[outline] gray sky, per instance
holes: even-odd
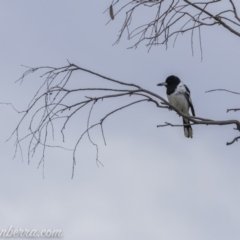
[[[98,130],[92,132],[93,140],[99,143],[99,156],[104,167],[97,168],[95,160],[95,149],[86,138],[79,146],[75,171],[75,178],[71,180],[72,157],[68,152],[57,150],[48,151],[45,163],[45,179],[42,178],[42,170],[37,168],[40,156],[36,155],[28,166],[26,156],[23,163],[19,154],[12,160],[14,153],[13,141],[5,143],[20,118],[10,107],[1,106],[3,115],[0,121],[1,169],[0,228],[7,228],[12,224],[14,228],[43,229],[63,229],[64,239],[105,240],[147,239],[182,240],[190,239],[199,240],[231,240],[240,238],[240,179],[239,142],[227,147],[225,143],[236,137],[237,132],[232,130],[233,126],[220,127],[216,126],[194,126],[194,139],[188,139],[184,137],[182,128],[164,128],[156,129],[156,125],[169,121],[181,124],[181,119],[172,111],[157,109],[153,105],[145,103],[118,113],[107,120],[104,126],[107,143],[105,148]],[[205,94],[206,89],[221,88],[239,91],[239,58],[240,54],[239,39],[220,27],[206,29],[202,32],[204,58],[202,63],[197,43],[195,45],[195,56],[192,58],[189,35],[181,36],[174,49],[170,47],[167,51],[162,47],[153,48],[150,52],[142,45],[136,50],[126,50],[132,43],[123,38],[119,45],[112,46],[120,29],[122,17],[105,26],[110,16],[102,14],[112,1],[67,1],[59,0],[11,1],[1,0],[0,20],[1,38],[0,77],[1,81],[0,102],[11,102],[19,109],[24,109],[41,83],[37,75],[30,76],[21,86],[13,83],[25,70],[20,64],[34,67],[48,65],[59,67],[65,65],[67,58],[78,65],[120,80],[138,84],[165,97],[165,89],[156,87],[156,83],[163,82],[168,75],[174,74],[180,77],[190,88],[197,116],[215,119],[238,119],[238,113],[226,113],[226,108],[239,107],[239,96],[219,92]],[[71,145],[86,126],[86,119],[80,118],[71,122],[68,141]],[[96,81],[93,76],[77,73],[74,84]],[[106,108],[100,104],[95,113],[100,114]]]

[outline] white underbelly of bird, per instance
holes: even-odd
[[[178,94],[174,93],[170,95],[167,95],[169,102],[172,105],[180,111],[185,114],[189,115],[189,104],[186,98],[183,94],[179,93]],[[193,136],[193,131],[191,127],[191,125],[187,125],[190,123],[188,119],[184,118],[183,117],[184,131],[184,135],[188,138],[192,138]]]

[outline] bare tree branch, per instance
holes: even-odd
[[[204,93],[207,93],[217,91],[223,91],[231,93],[240,95],[240,93],[228,90],[224,89],[212,89],[214,90],[209,90]]]
[[[240,19],[237,13],[237,11],[234,3],[233,0],[229,0],[232,6],[234,14],[236,19],[240,22]]]
[[[226,145],[230,145],[239,140],[237,139],[240,139],[240,136],[239,136],[235,138],[230,142],[227,142]]]
[[[61,148],[71,151],[73,156],[72,177],[74,176],[74,167],[76,163],[76,152],[83,137],[87,134],[89,140],[96,150],[96,163],[102,165],[99,159],[99,148],[97,143],[91,138],[91,130],[96,127],[100,127],[104,143],[106,146],[106,139],[104,133],[103,124],[106,119],[122,110],[140,103],[153,103],[157,108],[173,110],[179,115],[189,120],[191,125],[235,125],[235,130],[240,131],[240,122],[237,120],[227,120],[221,121],[186,115],[179,111],[162,97],[155,93],[143,88],[138,85],[117,80],[87,69],[80,67],[75,64],[70,63],[66,66],[57,68],[49,67],[29,68],[18,81],[22,82],[29,73],[35,73],[41,71],[45,72],[40,76],[44,77],[43,83],[36,92],[25,111],[16,111],[23,114],[8,141],[15,136],[15,157],[19,148],[22,153],[21,142],[28,140],[28,164],[30,160],[35,154],[38,148],[42,150],[42,156],[38,164],[42,167],[44,175],[44,165],[47,148]],[[65,131],[68,127],[68,123],[75,117],[78,112],[87,107],[88,105],[90,108],[87,118],[86,129],[78,138],[75,144],[72,148],[66,148],[64,145],[66,141]],[[107,88],[97,87],[73,88],[67,87],[71,81],[73,73],[77,71],[85,72],[102,80],[115,85],[115,87]],[[104,100],[107,102],[112,99],[118,99],[118,103],[123,99],[133,99],[133,101],[111,110],[90,126],[91,114],[96,107],[98,102]],[[62,137],[62,145],[52,145],[51,143],[56,141],[55,137],[55,133],[60,133]],[[177,125],[166,122],[164,125],[159,125],[156,127],[170,126],[174,127],[184,125]],[[68,100],[77,98],[72,97],[74,93],[78,93],[78,99],[74,102]],[[56,126],[56,122],[61,122],[61,128]],[[24,122],[29,125],[28,129],[24,128]],[[22,136],[22,127],[26,133]],[[100,96],[96,96],[96,93],[101,93]],[[88,96],[83,95],[86,91]]]
[[[161,44],[166,46],[166,48],[171,37],[175,36],[175,40],[179,35],[187,32],[191,32],[191,46],[193,51],[193,45],[194,29],[199,29],[199,41],[201,53],[202,52],[200,28],[206,27],[221,26],[238,37],[240,37],[240,21],[234,1],[230,0],[223,5],[221,0],[211,1],[202,1],[174,0],[169,1],[159,0],[151,1],[153,0],[132,0],[126,4],[123,0],[119,1],[113,1],[109,8],[110,10],[113,4],[115,8],[119,8],[114,16],[115,17],[122,12],[125,12],[125,18],[116,41],[115,44],[119,43],[125,32],[127,33],[127,39],[137,39],[135,43],[129,48],[136,48],[141,42],[146,42],[146,45],[150,50],[152,46],[161,45]],[[135,19],[142,15],[144,11],[145,16],[153,16],[146,23],[137,25]]]
[[[240,108],[235,108],[231,109],[227,109],[227,112],[232,111],[237,112],[235,111],[240,111]]]
[[[168,126],[177,127],[181,127],[186,126],[195,125],[195,123],[189,124],[184,124],[178,125],[180,124],[174,124],[167,122],[164,123],[166,124],[157,125],[157,127],[163,127]]]
[[[217,91],[223,91],[234,94],[240,95],[240,93],[228,90],[224,89],[212,89],[214,90],[209,90],[204,93],[207,93]],[[227,109],[227,113],[231,111],[234,111],[235,112],[240,110],[240,108],[233,108],[231,109]]]

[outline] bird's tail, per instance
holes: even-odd
[[[183,118],[183,124],[185,125],[184,128],[184,133],[185,137],[190,138],[194,137],[193,136],[193,131],[191,125],[186,125],[190,123],[188,119]]]

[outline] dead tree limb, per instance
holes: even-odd
[[[139,44],[145,42],[149,50],[154,46],[161,45],[168,47],[169,41],[172,37],[175,38],[173,45],[174,45],[178,36],[190,31],[192,52],[193,52],[193,41],[195,30],[197,30],[201,53],[202,53],[201,38],[201,29],[205,27],[211,27],[220,26],[240,38],[240,18],[238,14],[237,8],[234,0],[225,1],[217,0],[199,1],[177,0],[172,0],[168,1],[164,0],[132,0],[127,3],[122,0],[113,0],[113,1],[108,10],[114,8],[114,18],[125,12],[125,17],[115,44],[119,43],[125,32],[128,40],[135,39],[135,43],[129,48],[137,48]],[[145,23],[139,24],[143,15],[145,16]]]
[[[22,152],[21,142],[28,140],[28,163],[35,154],[38,148],[42,150],[42,156],[39,163],[44,169],[45,153],[47,148],[62,148],[72,152],[73,159],[72,178],[74,175],[74,167],[76,163],[76,151],[83,137],[87,134],[89,141],[96,147],[96,163],[101,164],[98,154],[98,144],[92,140],[90,132],[94,127],[100,127],[104,143],[106,144],[106,137],[105,139],[103,124],[107,118],[125,109],[145,102],[152,103],[164,113],[163,109],[173,110],[179,115],[190,120],[191,125],[235,125],[235,130],[240,131],[240,122],[237,120],[226,120],[222,121],[190,116],[180,112],[161,96],[138,85],[117,80],[84,68],[68,62],[67,66],[59,67],[47,67],[29,68],[21,77],[17,82],[22,83],[28,75],[38,72],[43,71],[42,77],[43,82],[36,91],[25,111],[16,111],[22,115],[16,127],[8,140],[15,137],[15,156],[19,148]],[[71,121],[82,109],[90,107],[87,119],[86,129],[78,138],[75,144],[71,149],[67,148],[61,145],[54,145],[50,143],[55,141],[55,135],[56,131],[62,135],[62,145],[66,141],[65,133]],[[78,82],[79,87],[72,88],[68,87],[75,72],[84,72],[92,75],[110,85],[114,85],[114,87],[81,87],[81,81]],[[93,124],[90,124],[90,118],[98,102],[104,100],[108,101],[112,99],[118,99],[119,104],[127,97],[128,103],[114,109],[105,114],[97,121]],[[163,125],[158,125],[158,127],[169,126],[184,126],[165,122]],[[229,145],[235,142],[240,137],[238,137],[227,143]],[[70,98],[75,93],[79,93],[78,98]],[[56,129],[56,122],[59,121],[61,127]],[[27,123],[29,129],[25,129],[23,123]],[[22,135],[22,130],[27,134]],[[74,100],[69,103],[69,99]]]

